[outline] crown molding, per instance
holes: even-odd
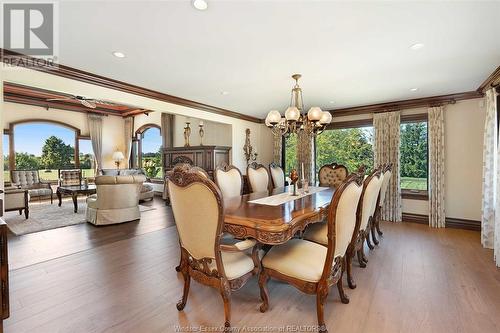
[[[477,90],[479,92],[483,93],[490,88],[495,87],[499,87],[500,85],[500,66],[498,66],[494,72],[483,82]]]
[[[225,109],[167,94],[127,83],[88,72],[60,64],[56,67],[47,66],[33,67],[31,69],[41,72],[75,80],[116,90],[158,100],[165,102],[205,111],[242,120],[258,123],[262,123],[262,120],[256,117],[246,115]],[[7,58],[17,57],[24,61],[29,62],[35,59],[29,56],[0,48],[0,61],[5,63]]]
[[[334,117],[357,115],[385,112],[399,111],[399,110],[434,106],[448,104],[453,104],[461,100],[480,98],[484,96],[484,94],[478,91],[472,91],[460,93],[436,96],[405,100],[367,105],[329,110]]]

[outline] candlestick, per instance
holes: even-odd
[[[304,172],[304,164],[303,162],[301,168],[302,166],[302,178],[306,178]]]

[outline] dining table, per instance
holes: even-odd
[[[267,191],[253,193],[224,199],[224,231],[233,235],[237,238],[253,238],[262,244],[275,245],[284,243],[291,239],[297,233],[304,230],[310,224],[323,221],[327,216],[329,206],[336,188],[324,187],[309,187],[309,193],[303,193],[293,197],[290,185]]]

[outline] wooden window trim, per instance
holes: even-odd
[[[428,190],[424,191],[425,190],[414,190],[402,189],[401,191],[402,199],[421,200],[425,200],[426,202],[429,198],[428,194]]]

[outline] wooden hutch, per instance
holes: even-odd
[[[230,153],[231,147],[221,146],[204,146],[175,147],[163,149],[163,165],[165,173],[166,174],[175,167],[174,166],[180,163],[187,163],[191,165],[203,168],[213,180],[214,169],[219,165],[223,163],[230,164]]]

